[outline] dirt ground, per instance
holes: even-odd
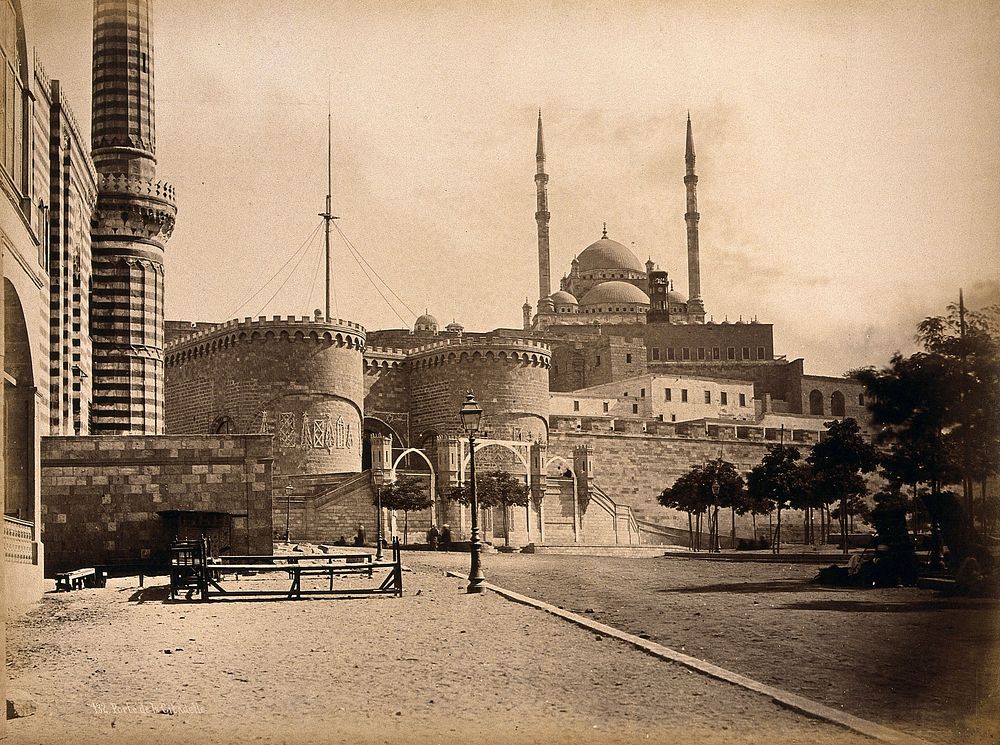
[[[465,595],[465,581],[449,578],[424,558],[406,575],[404,598],[221,601],[206,603],[169,602],[161,579],[139,591],[135,579],[112,580],[106,588],[47,595],[30,612],[8,625],[10,688],[37,704],[36,714],[7,722],[9,743],[281,743],[603,743],[767,743],[868,742],[836,727],[786,711],[765,697],[704,677],[495,594]],[[286,580],[259,579],[276,587]],[[440,561],[461,563],[458,555]]]
[[[942,743],[1000,741],[1000,604],[995,600],[942,597],[932,591],[910,588],[863,590],[821,587],[811,582],[817,568],[809,565],[715,562],[686,558],[627,559],[546,555],[496,554],[484,557],[487,581],[575,612],[751,677],[887,726]],[[464,555],[411,553],[411,564],[467,570],[468,560]]]

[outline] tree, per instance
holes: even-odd
[[[401,510],[404,514],[404,544],[408,542],[408,512],[428,509],[431,504],[431,498],[420,480],[415,478],[407,478],[394,481],[382,487],[381,492],[381,499],[383,507],[392,510]],[[377,505],[377,494],[373,500]]]
[[[840,521],[843,553],[848,553],[848,516],[859,511],[858,500],[867,494],[867,487],[861,474],[874,471],[879,461],[875,448],[862,437],[859,425],[853,418],[826,422],[827,430],[822,440],[814,446],[807,460],[812,468],[814,487],[840,502],[837,515]]]
[[[744,481],[733,464],[720,458],[701,465],[695,465],[687,472],[681,475],[672,486],[663,490],[658,499],[662,506],[689,513],[689,539],[692,550],[700,549],[701,515],[712,509],[709,521],[709,544],[713,548],[718,532],[718,510],[720,506],[740,509],[744,502]],[[698,518],[697,532],[692,524],[692,519],[696,514]]]
[[[808,469],[800,462],[801,454],[796,447],[781,445],[771,445],[760,463],[751,470],[747,478],[747,490],[750,503],[759,506],[771,506],[777,510],[777,527],[772,546],[773,553],[780,553],[781,527],[781,510],[788,508],[797,495],[805,491],[808,483]]]
[[[689,546],[694,552],[700,549],[700,529],[698,543],[695,542],[693,524],[693,515],[702,513],[707,505],[701,501],[701,495],[699,487],[701,477],[700,466],[695,466],[689,471],[681,475],[671,486],[664,489],[658,497],[658,501],[665,507],[688,513],[689,528]]]
[[[510,533],[509,526],[509,508],[513,506],[525,506],[529,504],[530,492],[528,485],[506,471],[501,470],[477,474],[476,483],[477,502],[481,508],[502,508],[505,545],[509,546]],[[449,493],[449,498],[464,504],[471,504],[471,492],[470,483],[452,488]]]
[[[719,507],[729,507],[732,513],[731,532],[731,546],[735,549],[735,518],[736,510],[746,502],[744,481],[733,463],[726,461],[721,457],[706,463],[702,470],[703,486],[711,496],[714,509],[714,530],[717,543],[719,533],[718,516]]]
[[[979,312],[966,312],[962,304],[949,306],[945,315],[927,318],[919,324],[916,338],[924,350],[907,357],[895,353],[888,366],[880,370],[868,368],[851,373],[866,386],[868,407],[874,423],[883,427],[876,443],[890,446],[882,461],[882,472],[890,482],[909,485],[920,498],[930,517],[936,552],[940,552],[941,527],[946,523],[955,543],[965,546],[974,543],[972,515],[986,513],[977,509],[973,497],[973,483],[978,480],[981,486],[980,503],[986,503],[986,478],[999,472],[1000,455],[1000,307],[994,305]],[[944,493],[946,484],[962,483],[965,512],[956,516],[952,498]],[[952,556],[960,560],[956,546],[950,546]],[[919,483],[929,486],[926,492],[917,491]],[[956,532],[955,521],[965,526]]]

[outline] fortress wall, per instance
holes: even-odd
[[[549,352],[545,345],[506,339],[469,343],[453,343],[426,350],[413,356],[410,363],[411,430],[415,437],[431,429],[441,435],[460,433],[459,411],[468,391],[472,390],[484,413],[482,423],[483,434],[500,439],[529,436],[545,440],[549,408],[548,380]]]
[[[171,433],[201,433],[223,431],[274,435],[276,473],[359,472],[361,463],[364,329],[349,322],[325,323],[308,319],[277,319],[229,323],[175,342],[168,350],[166,395],[167,431]]]
[[[238,553],[271,554],[272,541],[272,450],[269,436],[163,436],[77,437],[42,437],[42,528],[46,548],[46,575],[98,564],[126,561],[166,560],[172,538],[171,521],[160,514],[166,511],[219,512],[232,514],[232,531],[212,539],[217,550],[223,537]]]
[[[637,519],[687,530],[687,514],[664,509],[656,500],[659,494],[693,466],[718,457],[721,449],[723,458],[734,463],[739,471],[746,471],[758,463],[766,452],[767,443],[701,438],[668,437],[638,433],[576,432],[554,431],[550,434],[548,452],[572,460],[574,446],[587,445],[592,446],[593,481],[617,502],[631,507]],[[737,518],[738,535],[749,535],[750,517]],[[723,534],[729,529],[729,514],[719,515]],[[808,447],[796,442],[805,457]]]
[[[364,411],[369,412],[409,412],[411,405],[409,391],[409,376],[404,357],[401,352],[398,359],[379,354],[377,350],[366,350],[364,362]]]

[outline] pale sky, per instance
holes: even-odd
[[[1000,3],[992,2],[512,2],[359,3],[312,0],[155,0],[154,21],[158,175],[176,186],[179,215],[166,251],[167,318],[224,321],[308,239],[319,223],[326,191],[326,118],[329,96],[333,139],[333,206],[340,228],[410,308],[477,330],[521,326],[521,303],[538,299],[534,158],[537,109],[542,109],[545,126],[554,291],[574,256],[599,237],[604,220],[612,237],[669,271],[677,289],[687,294],[684,170],[684,117],[691,111],[698,159],[702,289],[707,311],[716,320],[756,317],[775,326],[775,353],[805,358],[808,373],[837,374],[855,366],[885,363],[893,350],[911,351],[914,326],[923,316],[940,313],[962,286],[972,308],[1000,301]],[[28,35],[50,76],[60,80],[89,138],[91,0],[24,0]],[[289,281],[275,295],[284,273],[234,315],[305,314],[322,305],[321,235],[317,234]],[[334,231],[335,314],[371,329],[404,325],[374,291]],[[408,326],[414,319],[396,303]]]

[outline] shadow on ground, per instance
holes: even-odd
[[[796,580],[777,580],[762,582],[749,582],[721,583],[690,587],[665,588],[658,591],[665,593],[693,594],[706,593],[730,593],[747,594],[785,592],[811,592],[831,590],[814,584],[809,580],[794,579]]]
[[[830,599],[786,604],[780,607],[787,610],[847,612],[852,613],[897,613],[920,612],[951,610],[989,610],[992,605],[972,600],[930,600],[893,603],[850,600],[834,600]]]
[[[143,603],[146,602],[162,602],[168,600],[170,593],[170,584],[166,585],[160,585],[140,588],[133,593],[129,598],[129,602]]]

